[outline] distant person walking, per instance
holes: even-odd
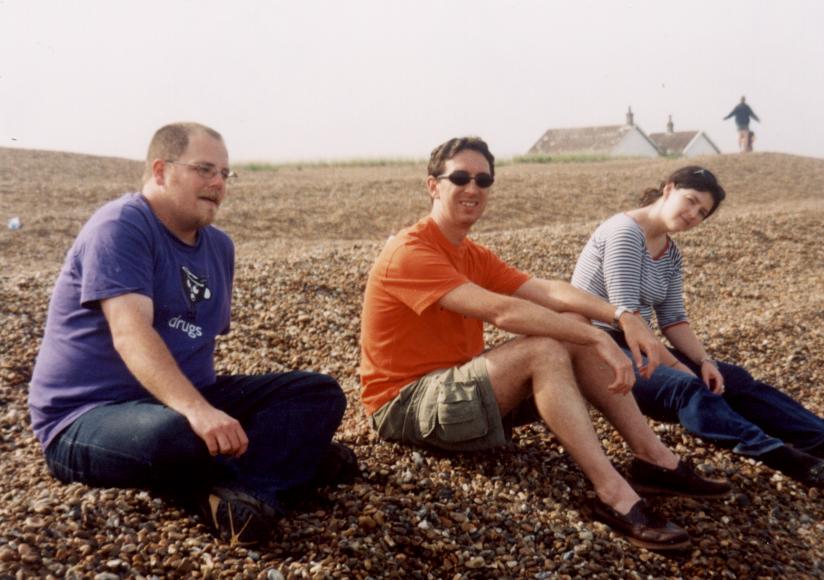
[[[754,134],[749,128],[750,117],[760,122],[758,117],[746,102],[746,98],[742,96],[740,102],[724,119],[724,121],[734,116],[739,136],[739,148],[740,152],[752,152],[752,146],[754,139]]]

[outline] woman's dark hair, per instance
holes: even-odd
[[[699,166],[686,166],[675,171],[657,188],[650,188],[644,191],[640,198],[641,207],[650,205],[656,201],[663,195],[663,191],[667,184],[672,183],[675,189],[691,189],[701,192],[709,193],[713,199],[713,205],[707,217],[713,214],[726,196],[725,191],[716,178],[710,171]]]
[[[451,139],[440,145],[433,150],[431,154],[427,170],[429,176],[438,177],[444,172],[446,162],[454,157],[462,151],[467,150],[475,151],[484,156],[490,167],[490,173],[494,178],[495,172],[494,166],[495,160],[485,141],[478,137],[463,137]]]

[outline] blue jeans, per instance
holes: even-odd
[[[699,376],[693,376],[663,365],[657,368],[650,379],[644,379],[637,374],[633,393],[642,413],[658,421],[681,424],[688,432],[719,445],[733,447],[733,451],[748,456],[757,456],[787,443],[803,451],[824,443],[824,420],[808,410],[793,399],[770,385],[754,379],[746,370],[735,365],[722,362],[717,363],[726,389],[722,395],[713,394],[702,381],[699,368],[681,352],[671,349],[672,354]],[[630,357],[631,355],[621,337],[612,335]]]
[[[203,441],[195,434],[184,416],[151,398],[100,406],[82,415],[54,439],[45,452],[48,467],[54,476],[65,483],[77,481],[103,487],[147,488],[163,494],[186,499],[219,484],[241,489],[275,507],[280,506],[279,496],[288,490],[302,486],[312,479],[343,416],[346,400],[337,382],[327,375],[298,371],[253,376],[225,376],[200,391],[210,403],[240,421],[249,439],[247,452],[239,458],[212,457]]]

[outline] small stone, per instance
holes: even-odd
[[[377,523],[375,519],[368,515],[358,517],[358,523],[360,527],[367,530],[371,530],[377,527]]]
[[[18,546],[18,553],[20,560],[26,563],[34,563],[40,561],[40,556],[36,549],[29,545],[30,544],[22,543]]]
[[[473,557],[468,560],[465,564],[468,568],[473,569],[483,567],[486,563],[483,557],[477,556],[478,557]]]
[[[51,498],[44,498],[35,501],[32,505],[32,510],[36,513],[41,514],[53,510],[54,504]]]

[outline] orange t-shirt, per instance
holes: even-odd
[[[508,265],[488,249],[465,238],[458,247],[447,240],[431,217],[427,217],[389,240],[381,252],[370,272],[366,287],[361,322],[361,394],[367,413],[371,414],[396,396],[404,386],[432,371],[463,364],[484,351],[483,322],[444,309],[436,303],[450,291],[469,282],[499,294],[512,294],[529,279],[528,275]]]

